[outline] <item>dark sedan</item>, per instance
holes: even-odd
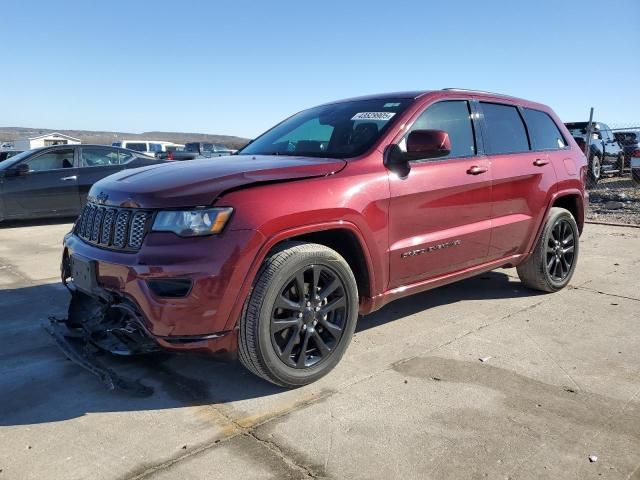
[[[41,148],[23,152],[0,163],[0,220],[74,216],[79,214],[81,206],[85,204],[87,193],[94,182],[121,170],[166,162],[126,149],[97,145],[84,145],[61,145]]]

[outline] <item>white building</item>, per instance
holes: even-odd
[[[78,144],[82,143],[79,139],[66,135],[55,132],[49,134],[41,135],[33,137],[25,138],[14,141],[14,149],[19,150],[28,150],[41,147],[56,145]]]

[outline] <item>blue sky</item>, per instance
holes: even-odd
[[[371,1],[188,1],[25,1],[4,1],[0,11],[0,126],[111,130],[133,132],[156,130],[228,134],[253,137],[287,115],[322,102],[370,93],[455,86],[507,93],[548,104],[566,121],[584,119],[592,105],[598,119],[613,124],[640,124],[640,0],[597,1],[466,1],[428,2],[424,0],[383,2]]]

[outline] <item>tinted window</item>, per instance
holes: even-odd
[[[346,158],[354,157],[365,153],[396,120],[405,109],[412,103],[414,99],[403,99],[390,98],[384,99],[359,100],[325,105],[301,112],[284,121],[251,143],[239,152],[240,155],[252,155],[259,154]]]
[[[120,150],[119,153],[119,163],[122,164],[126,163],[130,161],[134,158],[134,155],[130,152],[128,152],[124,150]]]
[[[149,143],[149,151],[152,152],[162,152],[162,147],[160,144],[156,143]]]
[[[468,101],[443,101],[430,106],[418,118],[409,131],[418,130],[433,129],[446,131],[449,135],[451,146],[451,152],[448,157],[440,157],[439,159],[445,158],[475,155],[476,151],[474,133]],[[400,145],[403,150],[406,148],[404,140]]]
[[[88,148],[82,147],[82,165],[89,167],[118,165],[120,162],[117,150],[108,148]]]
[[[141,143],[130,142],[126,143],[126,148],[133,150],[142,152],[146,152],[147,151],[147,147],[146,143]]]
[[[45,153],[36,157],[25,160],[23,163],[29,166],[29,171],[35,172],[60,169],[73,167],[74,152],[71,148],[67,150],[57,150]]]
[[[513,106],[498,104],[481,102],[483,112],[486,126],[488,131],[487,134],[486,149],[488,154],[514,153],[528,151],[529,147],[526,130],[517,108]]]
[[[541,111],[525,108],[524,112],[532,144],[533,150],[548,150],[559,149],[567,147],[563,137],[555,123],[547,113]]]

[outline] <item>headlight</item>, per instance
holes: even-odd
[[[157,213],[152,229],[154,231],[172,232],[180,236],[188,237],[210,235],[220,233],[231,216],[233,209],[225,207],[226,208],[214,208],[189,210],[161,211]]]

